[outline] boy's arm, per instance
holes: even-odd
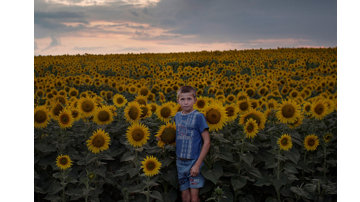
[[[200,166],[209,150],[211,144],[210,143],[210,137],[209,133],[207,129],[206,128],[202,134],[202,137],[204,141],[200,154],[198,159],[194,165],[191,169],[190,171],[190,175],[193,177],[198,175]]]

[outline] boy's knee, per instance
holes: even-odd
[[[191,198],[191,202],[200,202],[200,200],[198,196],[192,196]]]

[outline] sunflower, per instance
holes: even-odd
[[[141,168],[143,168],[143,170],[146,176],[150,176],[151,177],[159,173],[160,168],[162,164],[160,163],[156,157],[150,156],[148,156],[144,159],[145,160],[141,162],[142,164]]]
[[[54,103],[53,104],[50,111],[50,115],[52,118],[52,119],[56,120],[58,116],[59,115],[61,110],[63,110],[63,107],[59,101],[58,101]]]
[[[304,118],[303,115],[299,115],[301,116],[297,117],[295,122],[291,124],[289,124],[289,127],[292,129],[294,129],[298,127],[302,124]]]
[[[142,119],[146,118],[151,117],[152,113],[151,108],[149,105],[140,105],[140,107],[142,111],[141,116],[140,114],[140,119]]]
[[[292,100],[283,101],[281,105],[278,106],[276,115],[279,121],[286,124],[289,123],[293,123],[297,120],[295,119],[300,116],[300,106],[296,104],[296,102]]]
[[[88,148],[92,153],[96,153],[95,154],[105,150],[109,149],[110,139],[109,134],[104,131],[105,130],[99,129],[98,130],[93,132],[93,134],[90,138],[90,139],[86,141],[87,143]]]
[[[159,137],[160,139],[158,142],[158,146],[162,148],[164,148],[164,145],[167,144],[176,145],[175,139],[176,137],[176,127],[175,123],[171,123],[169,122],[165,125],[160,126],[159,130],[158,131],[156,136],[155,134],[155,137]]]
[[[255,120],[254,120],[251,118],[249,118],[246,123],[244,127],[244,132],[246,135],[246,137],[250,139],[250,138],[254,138],[259,131],[259,129],[258,125]]]
[[[154,113],[156,112],[158,105],[155,103],[150,103],[149,105],[151,108],[151,112]]]
[[[113,118],[114,114],[113,113],[108,106],[104,106],[97,108],[96,112],[95,110],[93,121],[97,124],[100,125],[105,125],[109,124],[114,120]]]
[[[176,105],[177,106],[173,107],[176,113],[177,112],[181,112],[182,110],[182,109],[180,104],[176,104]]]
[[[132,94],[136,94],[138,91],[138,90],[137,86],[133,85],[130,85],[128,89],[128,92]]]
[[[294,89],[289,93],[291,94],[289,94],[292,99],[295,99],[300,96],[300,92],[295,89]]]
[[[233,103],[229,105],[225,105],[226,114],[227,116],[227,120],[228,122],[232,121],[236,119],[239,112],[239,110],[238,106],[234,103]]]
[[[127,102],[127,100],[123,95],[119,94],[115,94],[113,98],[113,102],[116,107],[120,108],[124,106],[125,106],[125,105]]]
[[[276,113],[274,109],[267,109],[264,113],[266,118],[269,119],[272,117],[275,117],[276,115]]]
[[[306,150],[308,151],[312,150],[311,151],[317,150],[316,149],[319,144],[318,136],[317,136],[314,134],[310,135],[309,135],[305,137],[304,143],[303,143]]]
[[[70,109],[73,119],[74,117],[74,122],[79,120],[81,118],[81,114],[79,109],[77,108],[71,107]]]
[[[164,103],[163,105],[158,107],[156,113],[159,119],[164,122],[168,122],[170,119],[172,115],[173,117],[176,113],[176,111],[175,111],[170,103]]]
[[[34,127],[37,128],[43,128],[47,126],[49,122],[50,119],[49,114],[49,110],[45,107],[47,106],[37,106],[34,110]]]
[[[216,131],[223,128],[227,120],[226,110],[225,107],[218,103],[212,103],[206,107],[202,113],[203,113],[206,119],[207,123],[209,127],[209,131]]]
[[[207,99],[205,97],[201,96],[198,98],[197,99],[197,100],[194,105],[194,108],[200,111],[204,110],[204,109],[207,105]]]
[[[63,105],[67,105],[68,103],[68,101],[66,97],[62,95],[59,94],[55,96],[51,99],[55,102],[58,101]]]
[[[319,120],[323,119],[326,114],[327,116],[327,113],[329,109],[327,103],[322,99],[320,99],[316,101],[311,105],[311,112],[313,116],[314,117]]]
[[[150,92],[147,96],[147,100],[150,101],[155,101],[155,94],[151,93]]]
[[[145,96],[139,95],[135,97],[134,101],[138,102],[140,105],[146,105],[147,103],[147,97]]]
[[[247,93],[242,91],[243,92],[239,92],[236,97],[236,100],[241,101],[239,100],[244,100],[245,98],[245,100],[249,99],[249,97]]]
[[[333,136],[331,133],[325,133],[323,137],[325,142],[327,143],[330,142]]]
[[[76,89],[75,88],[71,88],[69,91],[69,93],[68,93],[70,97],[75,97],[75,98],[79,95],[79,91]]]
[[[229,94],[226,98],[226,102],[231,103],[235,101],[236,99],[235,95],[231,94]]]
[[[71,167],[72,163],[72,162],[69,156],[67,155],[59,155],[56,159],[56,165],[61,169],[66,169]]]
[[[141,112],[142,111],[139,103],[135,101],[131,102],[130,101],[126,107],[125,107],[124,111],[124,115],[125,117],[128,122],[132,123],[136,122],[140,120]]]
[[[251,104],[249,99],[242,99],[238,101],[237,101],[236,105],[237,105],[240,111],[240,114],[242,114],[251,109]]]
[[[287,134],[283,134],[278,140],[277,143],[280,147],[280,150],[285,150],[287,151],[292,148],[293,145],[292,142],[291,136]]]
[[[313,105],[309,102],[305,102],[303,105],[303,112],[307,115],[311,115],[311,105]]]
[[[126,134],[127,139],[130,145],[131,145],[134,147],[141,147],[146,144],[150,134],[148,127],[140,123],[133,123],[132,125],[128,127]]]
[[[328,106],[328,111],[326,112],[326,116],[327,115],[334,111],[335,109],[335,105],[334,101],[333,101],[330,99],[324,99],[325,102]]]
[[[88,117],[92,116],[96,110],[96,102],[94,98],[84,97],[82,97],[79,101],[78,99],[78,104],[77,104],[79,109],[81,113],[85,118]]]
[[[276,100],[272,99],[268,100],[266,104],[268,110],[269,109],[276,109],[278,106],[278,102]]]
[[[60,112],[58,118],[57,116],[57,120],[61,128],[64,129],[71,127],[72,127],[73,121],[74,123],[74,117],[73,119],[72,114],[70,110],[65,108],[66,109],[64,109]]]
[[[166,99],[163,93],[161,92],[159,92],[159,98],[161,103],[167,102],[166,101]]]
[[[259,106],[259,101],[255,99],[250,99],[251,106],[253,109],[257,109]]]
[[[240,116],[239,124],[243,125],[245,126],[247,121],[251,118],[256,121],[256,122],[258,125],[260,130],[263,129],[264,129],[265,125],[266,119],[265,115],[261,112],[254,109],[251,109],[249,110]]]

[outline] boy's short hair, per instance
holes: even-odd
[[[177,98],[179,98],[180,93],[187,93],[191,92],[193,95],[195,99],[196,97],[196,89],[194,87],[190,86],[183,86],[179,88],[177,92]]]

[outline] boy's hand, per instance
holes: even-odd
[[[199,172],[199,166],[195,164],[191,169],[190,172],[190,176],[193,177],[197,176]]]

